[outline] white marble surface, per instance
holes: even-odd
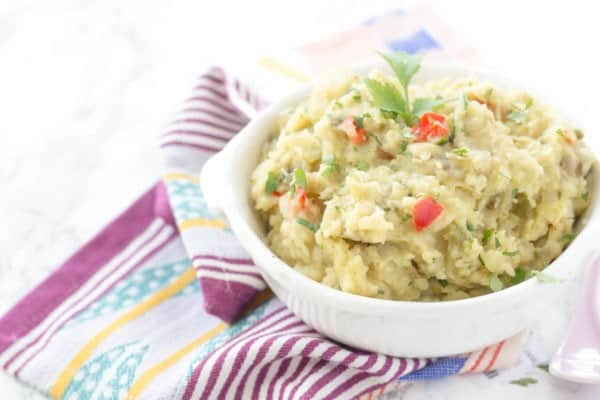
[[[158,178],[161,163],[154,138],[199,71],[215,62],[253,57],[271,48],[281,48],[351,24],[354,20],[390,6],[394,1],[331,1],[273,2],[121,0],[1,0],[0,5],[0,228],[0,314],[5,311],[22,295]],[[484,62],[561,95],[563,106],[595,130],[600,65],[595,41],[600,35],[594,2],[527,2],[512,0],[492,3],[459,0],[451,2],[437,2],[437,11],[462,37],[476,48]],[[413,384],[392,397],[410,400],[441,399],[600,399],[600,388],[560,382],[532,366],[550,357],[566,327],[569,299],[550,306],[534,333],[532,350],[512,372],[492,379],[483,375]],[[39,398],[38,394],[0,374],[2,399]],[[536,377],[540,383],[525,388],[506,383],[525,374]],[[600,136],[588,131],[589,144],[600,147]]]

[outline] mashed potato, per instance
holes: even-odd
[[[390,299],[426,301],[457,299],[481,295],[519,282],[545,267],[558,256],[573,238],[574,222],[587,207],[589,190],[587,178],[593,163],[593,155],[581,141],[582,133],[561,117],[524,93],[511,93],[478,80],[435,81],[409,86],[411,98],[427,97],[440,100],[435,112],[426,113],[408,126],[401,118],[376,106],[372,94],[362,78],[350,74],[317,85],[308,100],[282,114],[274,136],[265,146],[260,162],[252,175],[251,195],[256,209],[265,220],[268,244],[276,254],[292,267],[318,282],[353,294]],[[373,70],[370,78],[401,88],[392,78]]]

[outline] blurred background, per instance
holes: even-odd
[[[600,66],[596,42],[600,35],[596,2],[579,0],[546,2],[509,0],[493,2],[459,0],[445,1],[343,1],[329,0],[277,1],[103,0],[4,0],[0,1],[0,263],[0,314],[4,313],[14,302],[159,177],[161,164],[156,137],[175,108],[186,95],[194,78],[209,65],[220,64],[238,68],[265,55],[291,48],[352,27],[369,18],[400,8],[421,7],[434,13],[457,42],[466,47],[473,62],[495,69],[554,95],[562,107],[581,121],[590,145],[600,147],[595,128]],[[541,399],[594,398],[591,390],[565,385],[557,389],[551,386],[525,389]],[[31,389],[23,388],[5,375],[0,376],[3,398],[39,398]],[[477,386],[464,377],[461,383],[450,384],[448,391],[465,397],[475,395]],[[430,385],[406,392],[406,399],[426,398]],[[496,399],[505,398],[510,393],[498,392]]]

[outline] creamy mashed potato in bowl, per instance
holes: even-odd
[[[424,64],[419,72],[400,68],[414,68],[415,59],[391,59],[393,73],[379,62],[348,73],[336,75],[285,98],[257,116],[224,150],[207,162],[201,177],[208,205],[224,212],[240,241],[249,252],[274,292],[302,319],[326,335],[352,346],[399,356],[440,356],[466,352],[502,339],[523,330],[560,293],[584,261],[591,246],[586,222],[596,213],[595,157],[582,141],[583,133],[574,121],[547,106],[547,99],[493,74],[462,66]]]

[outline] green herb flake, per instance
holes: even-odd
[[[481,265],[485,267],[486,265],[484,260],[481,254],[479,254],[478,257],[479,261],[481,264]]]
[[[398,166],[395,164],[390,164],[389,167],[391,170],[395,172],[398,171]]]
[[[369,112],[365,112],[364,114],[363,112],[362,118],[372,118],[372,116]]]
[[[532,98],[528,98],[525,104],[525,108],[526,110],[532,107],[533,105],[533,100]]]
[[[360,160],[355,163],[356,170],[357,169],[361,171],[366,171],[369,169],[369,165],[366,161],[362,160]]]
[[[385,293],[386,292],[382,289],[378,289],[377,292],[379,295],[384,295]]]
[[[389,207],[385,207],[383,208],[384,212],[388,212],[391,211],[391,208]]]
[[[294,172],[294,183],[298,186],[304,189],[306,189],[307,185],[307,179],[304,170],[300,168],[296,168]]]
[[[447,137],[443,137],[439,139],[435,142],[438,145],[443,145],[449,142],[449,138]]]
[[[507,256],[512,257],[518,255],[519,253],[519,251],[505,251],[501,253],[505,256]]]
[[[548,373],[549,373],[549,364],[547,363],[541,363],[536,365],[537,368]]]
[[[495,241],[495,247],[497,248],[501,247],[501,245],[500,241],[496,236]]]
[[[463,147],[452,150],[454,151],[453,152],[453,153],[461,157],[466,157],[468,154],[468,149]]]
[[[524,377],[526,378],[522,378],[515,380],[513,380],[508,383],[512,384],[517,385],[525,387],[529,386],[529,385],[538,383],[538,381],[536,379],[528,377]]]
[[[381,148],[382,145],[382,142],[380,140],[375,134],[369,133],[368,136],[373,138]]]
[[[333,108],[335,109],[339,109],[343,108],[343,106],[341,102],[337,101],[335,101],[334,106]]]
[[[561,129],[557,129],[555,133],[559,136],[562,136],[560,137],[565,138],[564,133],[565,132]]]
[[[303,218],[298,218],[297,221],[297,223],[309,229],[313,232],[315,232],[319,229],[319,225],[317,224],[312,223],[309,221]]]
[[[489,286],[492,291],[495,292],[502,290],[504,286],[502,282],[499,278],[497,274],[493,273],[491,273],[489,279]]]
[[[517,124],[521,124],[527,120],[527,115],[525,112],[521,111],[510,111],[506,116],[506,118],[516,123]]]
[[[449,143],[453,144],[455,139],[456,129],[455,124],[453,121],[451,128],[450,127],[450,132],[448,138]]]
[[[408,145],[409,144],[408,141],[402,141],[400,144],[400,153],[406,153]]]
[[[407,213],[403,215],[402,220],[404,222],[408,221],[408,220],[412,219],[412,214],[408,213]]]
[[[362,99],[362,98],[359,92],[355,93],[352,97],[352,98],[355,102],[360,103]]]
[[[336,160],[335,156],[330,156],[323,159],[322,162],[326,167],[322,173],[323,175],[328,176],[334,173],[336,173],[340,171],[340,167]]]
[[[357,117],[353,117],[355,122],[356,122],[357,127],[361,129],[364,129],[364,118],[361,116]]]
[[[568,243],[572,241],[575,237],[575,235],[570,233],[569,233],[562,235],[559,240],[559,242],[564,243]]]
[[[488,228],[484,230],[481,242],[483,244],[481,245],[486,245],[491,237],[493,236],[494,232],[494,230],[490,228]]]
[[[469,232],[474,232],[474,227],[470,221],[466,221],[466,227]]]
[[[517,197],[519,192],[518,188],[514,188],[512,191],[512,197],[515,198]]]
[[[522,282],[527,278],[527,274],[526,270],[521,267],[517,267],[516,269],[515,267],[515,275],[513,276],[511,280],[513,284],[517,284]]]
[[[587,191],[583,193],[582,192],[581,197],[582,199],[587,202],[589,197],[589,192]]]
[[[448,281],[444,279],[438,279],[438,283],[443,287],[447,287],[448,283]]]
[[[265,185],[265,189],[266,193],[271,194],[275,192],[279,183],[279,178],[277,174],[269,171],[268,176]]]
[[[493,93],[493,87],[492,89],[491,87],[487,89],[484,95],[485,100],[489,102]]]
[[[465,111],[468,109],[468,98],[466,93],[463,93],[462,95],[463,107]]]

